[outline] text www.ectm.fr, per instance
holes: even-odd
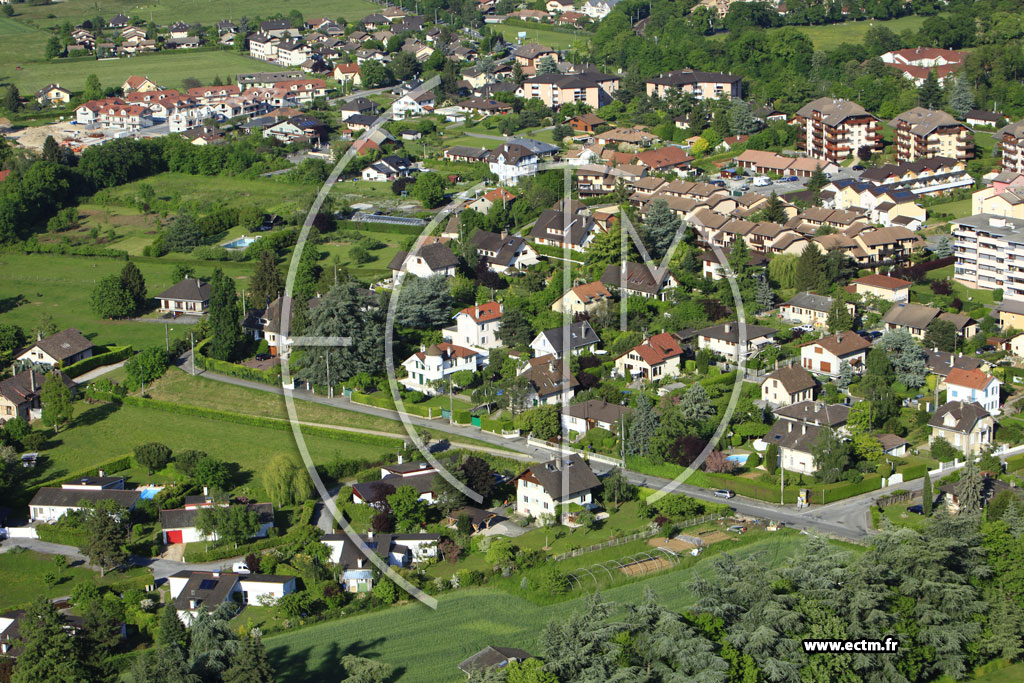
[[[900,641],[891,637],[887,637],[883,640],[869,640],[865,639],[857,640],[822,639],[804,640],[803,646],[806,653],[838,653],[861,652],[894,653],[898,651]]]

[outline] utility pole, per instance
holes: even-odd
[[[169,326],[166,322],[165,324],[165,349],[168,353],[169,351]]]
[[[778,456],[779,460],[779,467],[781,475],[780,484],[780,505],[784,505],[784,466],[782,457],[780,452]]]
[[[328,350],[325,356],[326,365],[327,381],[327,389],[328,397],[331,398],[333,397],[333,392],[330,380],[329,352]]]
[[[191,354],[192,374],[194,377],[196,373],[195,370],[194,333],[190,331],[191,349]]]
[[[454,424],[453,417],[453,400],[452,379],[452,375],[450,372],[449,377],[449,401],[450,405],[449,410],[449,423],[450,425]]]

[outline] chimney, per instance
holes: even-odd
[[[402,452],[398,454],[397,464],[401,465],[402,463],[403,465],[404,458]]]
[[[804,435],[806,435],[806,430],[807,424],[805,423],[802,424],[802,429],[801,433]]]
[[[836,336],[836,340],[837,344],[841,343],[842,339],[842,335],[841,333],[837,333]]]
[[[792,433],[793,429],[793,423],[792,421],[788,421],[788,432],[791,433]]]
[[[372,530],[367,532],[367,537],[370,541],[371,540],[374,538],[374,533]]]
[[[98,471],[98,477],[102,477],[101,478],[105,476],[105,474],[104,470],[100,469]]]
[[[212,575],[215,578],[219,578],[220,576],[220,572],[218,571],[214,571],[213,570]]]
[[[37,331],[37,341],[41,341],[43,337],[41,331]]]
[[[208,497],[208,488],[207,486],[203,486],[203,495],[204,497]]]
[[[357,558],[357,568],[362,568],[364,563],[364,559],[362,557],[358,557],[360,558]]]
[[[730,333],[732,329],[732,325],[729,323],[724,324],[724,329],[725,333]]]
[[[29,369],[30,385],[30,389],[31,393],[35,393],[36,389],[35,372],[32,368]]]

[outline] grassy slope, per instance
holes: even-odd
[[[0,255],[0,270],[4,275],[4,286],[0,299],[0,322],[16,324],[31,332],[47,314],[59,328],[75,326],[99,344],[131,344],[139,348],[164,343],[165,330],[162,324],[125,321],[100,320],[93,315],[89,307],[90,293],[100,278],[120,272],[125,261],[109,258],[48,255],[29,255],[9,253]],[[170,286],[175,262],[166,260],[136,259],[137,264],[146,279],[149,294],[156,294]],[[217,266],[243,284],[252,269],[252,264],[226,262],[217,264],[195,261],[198,275],[208,277]],[[172,335],[180,336],[187,327],[171,323]],[[23,302],[15,306],[17,296],[25,297]]]
[[[551,30],[540,24],[528,28],[523,26],[503,24],[491,24],[492,30],[499,31],[508,41],[517,42],[519,32],[527,32],[527,37],[521,42],[539,43],[555,49],[571,48],[575,43],[581,47],[585,47],[589,39],[589,33],[580,33],[577,37],[570,33],[565,33]]]
[[[90,578],[101,585],[129,583],[141,587],[148,582],[149,573],[144,569],[138,568],[123,572],[111,572],[101,579],[99,573],[79,565],[65,569],[59,583],[48,587],[42,577],[49,572],[56,574],[52,556],[30,551],[16,553],[7,552],[0,555],[0,582],[3,586],[0,596],[0,611],[4,611],[27,604],[38,595],[44,595],[49,598],[70,595],[73,584]]]
[[[872,20],[852,21],[836,24],[817,26],[798,26],[794,27],[808,36],[812,41],[816,49],[825,50],[830,50],[844,43],[857,44],[861,43],[868,30],[873,26],[884,26],[898,34],[906,30],[917,31],[923,23],[925,17],[909,16],[896,19],[879,21]],[[716,39],[724,39],[727,33],[714,34]]]
[[[91,406],[80,402],[76,407],[76,418],[73,427],[59,433],[46,447],[45,455],[51,460],[44,474],[46,479],[82,470],[129,452],[139,443],[153,441],[164,443],[175,451],[190,449],[202,450],[224,461],[237,464],[243,472],[238,483],[250,486],[250,497],[259,498],[262,491],[258,474],[261,466],[283,452],[299,454],[291,431],[249,426],[211,419],[160,412],[138,407],[103,404]],[[376,459],[395,449],[383,446],[372,445],[306,434],[305,440],[315,464],[329,462],[338,457],[365,460]]]
[[[529,651],[537,651],[542,629],[550,620],[564,617],[582,607],[582,599],[577,599],[549,606],[540,606],[490,588],[461,590],[441,597],[436,613],[419,603],[312,627],[293,633],[266,638],[269,655],[276,664],[279,681],[320,680],[335,670],[337,660],[346,653],[378,658],[395,667],[403,683],[466,680],[457,668],[458,662],[488,645],[520,647]],[[681,609],[695,601],[689,586],[695,576],[708,574],[712,569],[712,562],[702,560],[693,567],[657,575],[647,580],[611,589],[603,593],[604,599],[617,602],[639,601],[648,585],[656,591],[662,604],[673,609]],[[776,565],[795,554],[805,541],[805,536],[780,535],[738,551],[737,555],[763,550],[767,564]]]

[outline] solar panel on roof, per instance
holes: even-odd
[[[212,579],[205,579],[201,581],[199,588],[201,590],[212,590],[216,587],[218,582]]]

